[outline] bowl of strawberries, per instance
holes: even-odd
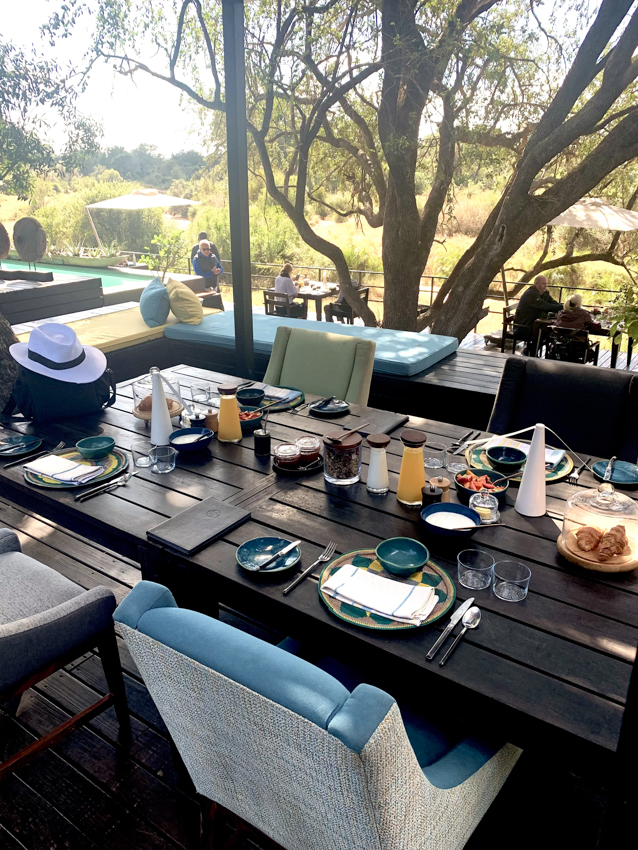
[[[473,468],[458,473],[455,477],[456,490],[459,501],[468,506],[470,498],[474,493],[486,490],[497,498],[500,505],[504,505],[509,482],[503,479],[505,474],[492,470]]]

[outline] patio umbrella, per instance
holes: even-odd
[[[200,201],[185,199],[159,192],[154,189],[138,189],[128,194],[90,204],[85,207],[92,229],[99,246],[102,246],[89,210],[94,209],[114,209],[130,211],[157,208],[164,208],[195,205],[201,203]]]
[[[627,209],[610,205],[598,198],[583,198],[548,223],[553,226],[567,226],[579,228],[600,229],[611,231],[630,231],[638,229],[638,213]]]

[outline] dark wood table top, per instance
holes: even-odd
[[[510,711],[612,752],[616,749],[629,680],[638,642],[638,577],[635,572],[618,575],[588,572],[562,559],[555,546],[561,522],[548,516],[530,519],[515,512],[511,494],[502,513],[503,527],[478,531],[471,540],[452,547],[429,542],[433,560],[448,570],[457,585],[458,605],[471,594],[456,582],[456,554],[461,547],[487,550],[498,560],[514,557],[532,567],[529,596],[521,603],[500,602],[490,591],[473,592],[483,614],[480,628],[469,633],[444,668],[424,657],[446,622],[397,634],[358,629],[332,616],[318,599],[316,574],[284,598],[280,592],[292,577],[257,579],[241,571],[234,560],[237,546],[254,536],[277,534],[302,539],[300,570],[311,563],[331,539],[337,543],[337,553],[376,546],[382,539],[399,535],[424,539],[418,512],[400,505],[395,497],[402,450],[396,431],[387,452],[392,492],[384,497],[368,495],[363,483],[345,489],[325,484],[322,474],[304,478],[281,478],[271,472],[270,459],[254,457],[252,436],[247,435],[239,445],[213,443],[206,461],[179,458],[175,472],[161,476],[142,469],[126,486],[83,503],[73,502],[74,492],[36,489],[25,482],[20,467],[0,473],[3,495],[82,529],[83,533],[127,554],[146,542],[146,530],[210,495],[249,508],[252,519],[189,559],[179,559],[181,566],[209,574],[219,600],[296,637],[315,635],[320,646],[347,648],[348,658],[367,656],[381,666],[403,665],[421,688],[442,680]],[[7,426],[46,437],[50,446],[62,438],[71,446],[81,437],[100,432],[113,436],[118,447],[127,451],[135,440],[150,434],[132,415],[132,381],[121,385],[115,407],[99,415],[65,423]],[[271,413],[268,426],[275,440],[287,441],[306,433],[322,435],[340,427],[350,427],[375,415],[387,418],[389,413],[353,405],[348,416],[335,421],[312,418],[304,411]],[[468,429],[428,419],[410,420],[437,442],[460,438]],[[565,501],[578,490],[564,482],[548,485],[548,511],[562,517]],[[188,367],[175,367],[182,383],[204,379],[220,384],[229,377]],[[582,490],[597,483],[587,471],[581,477]],[[366,479],[368,450],[364,449],[362,479]]]

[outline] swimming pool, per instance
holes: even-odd
[[[129,287],[146,285],[154,276],[152,272],[144,271],[119,272],[106,268],[102,268],[74,266],[65,266],[54,264],[45,264],[37,263],[35,267],[37,271],[52,272],[56,281],[64,278],[93,277],[101,277],[103,289],[125,286]],[[29,271],[29,263],[7,259],[0,261],[0,269]],[[30,268],[33,270],[33,263]]]

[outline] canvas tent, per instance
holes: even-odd
[[[99,247],[103,247],[90,213],[90,209],[114,209],[128,211],[196,205],[201,203],[200,201],[185,199],[161,193],[154,189],[137,189],[130,193],[122,196],[93,203],[85,207],[91,226]]]

